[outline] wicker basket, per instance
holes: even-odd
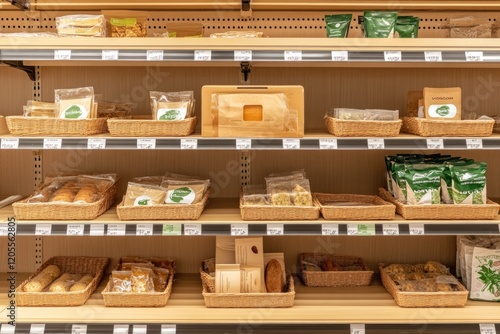
[[[398,201],[386,190],[382,188],[379,188],[379,194],[381,198],[396,205],[396,212],[404,218],[409,220],[414,219],[437,220],[468,220],[491,219],[496,219],[498,216],[500,206],[488,199],[486,205],[470,205],[462,204],[458,205],[450,204],[424,205],[405,205]]]
[[[198,220],[208,202],[209,191],[207,191],[200,202],[196,204],[168,204],[148,206],[124,206],[124,200],[117,207],[117,214],[120,220]]]
[[[388,121],[375,121],[361,120],[363,121],[336,119],[336,118],[329,116],[325,116],[325,121],[328,132],[333,135],[339,137],[393,137],[398,136],[402,125],[402,120]]]
[[[319,219],[320,209],[316,202],[313,207],[287,206],[259,205],[243,205],[243,198],[241,195],[240,200],[240,210],[243,221],[263,221],[261,220],[270,221],[297,220],[315,220]]]
[[[363,259],[358,257],[317,253],[301,253],[299,256],[299,264],[301,268],[301,274],[305,285],[313,287],[344,287],[367,286],[371,284],[374,272],[369,269]],[[343,266],[350,266],[357,265],[362,267],[363,271],[312,271],[302,270],[303,266],[301,264],[303,260],[314,264],[320,266],[324,261],[329,259]]]
[[[144,119],[109,119],[107,123],[108,125],[109,131],[112,136],[117,136],[126,137],[130,136],[135,137],[166,137],[187,136],[193,133],[197,124],[197,117],[191,117],[184,120],[166,121],[160,121]]]
[[[12,116],[6,117],[9,130],[11,134],[16,135],[79,135],[84,136],[108,132],[107,131],[106,118],[84,119],[78,120],[74,120],[54,118],[34,117]]]
[[[0,116],[0,135],[6,134],[10,133],[9,132],[7,125],[6,120],[4,116]]]
[[[395,205],[385,201],[378,196],[370,195],[337,194],[314,193],[313,196],[318,205],[321,209],[322,216],[327,220],[390,220],[394,219],[395,213]],[[372,205],[360,206],[332,206],[321,204],[329,202],[349,202],[366,203]]]
[[[16,218],[19,220],[91,220],[95,219],[111,207],[114,202],[116,191],[116,186],[114,185],[106,191],[102,198],[96,202],[87,204],[65,203],[53,203],[49,202],[37,203],[27,203],[27,199],[16,202],[12,204]]]
[[[53,257],[48,260],[31,276],[17,287],[16,292],[17,304],[20,306],[76,306],[83,305],[95,290],[102,278],[103,273],[108,263],[109,258],[91,257]],[[61,273],[84,274],[93,274],[94,278],[88,286],[82,291],[66,292],[62,293],[58,292],[24,292],[24,286],[33,278],[49,265],[56,265],[60,268]]]
[[[384,270],[386,264],[379,264],[382,283],[388,292],[389,292],[396,302],[398,306],[403,307],[464,307],[467,301],[468,296],[468,292],[464,286],[458,283],[458,287],[459,291],[447,292],[404,292],[399,290],[396,284]]]
[[[404,117],[402,131],[408,133],[426,137],[480,137],[491,136],[495,122],[494,120],[435,120],[413,117]]]
[[[283,308],[292,307],[294,304],[295,294],[293,277],[291,275],[287,275],[287,292],[279,293],[215,293],[215,278],[209,275],[204,269],[209,268],[213,264],[213,271],[215,271],[215,259],[204,260],[200,272],[203,287],[202,292],[206,307],[211,308]]]

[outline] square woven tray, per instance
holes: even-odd
[[[491,136],[495,122],[494,120],[435,120],[413,117],[404,117],[402,131],[408,133],[425,137],[480,137]]]
[[[243,221],[253,221],[268,220],[272,221],[295,220],[315,220],[319,219],[320,212],[320,208],[317,203],[313,203],[313,207],[289,206],[257,205],[243,205],[243,196],[240,196],[240,211]]]
[[[57,118],[41,117],[6,116],[6,118],[8,127],[11,134],[24,136],[37,135],[53,135],[57,136],[72,135],[79,135],[84,136],[103,133],[107,132],[106,118],[85,119],[77,120],[61,119]]]
[[[327,220],[390,220],[394,219],[396,206],[384,200],[377,196],[372,195],[338,194],[314,193],[313,196],[318,205],[321,209],[322,216]],[[347,202],[366,203],[372,205],[360,206],[335,206],[323,204],[330,202]]]
[[[325,116],[325,122],[328,132],[333,135],[339,137],[394,137],[399,135],[402,124],[402,120],[386,121],[353,120],[346,120],[334,118],[335,117]]]
[[[122,119],[116,118],[112,119],[108,119],[107,124],[109,131],[112,136],[131,137],[167,137],[188,136],[194,132],[197,124],[197,117],[191,117],[183,120],[161,121],[146,119]]]

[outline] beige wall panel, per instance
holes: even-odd
[[[0,101],[2,101],[0,112],[0,114],[4,116],[13,115],[23,115],[23,110],[22,106],[26,105],[27,100],[33,99],[33,82],[28,77],[26,73],[7,66],[0,65]]]
[[[0,195],[12,195],[17,194],[26,195],[32,193],[35,182],[34,168],[35,162],[33,152],[29,150],[0,150]]]
[[[36,238],[33,236],[17,236],[16,241],[15,262],[16,260],[16,272],[20,273],[23,272],[31,272],[37,268],[36,261]],[[4,273],[10,271],[8,267],[8,241],[7,237],[0,237],[0,273]]]

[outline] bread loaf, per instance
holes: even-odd
[[[91,283],[94,278],[94,276],[90,274],[88,274],[84,276],[79,280],[72,286],[71,285],[70,291],[79,291],[83,290]]]
[[[79,190],[74,199],[75,204],[76,203],[92,203],[96,201],[98,199],[99,195],[97,188],[94,184],[90,183],[89,183],[87,184],[86,184]]]
[[[266,289],[268,293],[278,293],[282,292],[284,284],[283,277],[283,272],[280,264],[278,260],[273,259],[268,262],[265,272],[265,277]]]
[[[24,286],[24,292],[40,292],[46,287],[50,285],[56,278],[60,276],[60,268],[54,265],[48,265],[42,272],[36,276],[31,280]]]
[[[81,275],[77,275],[66,273],[64,273],[50,285],[49,290],[51,292],[68,292],[73,284],[81,278]]]

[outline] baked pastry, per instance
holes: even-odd
[[[284,284],[283,277],[283,271],[280,264],[278,260],[273,259],[268,262],[265,272],[265,277],[266,289],[268,293],[278,293],[282,292]]]
[[[76,184],[71,182],[68,182],[61,188],[55,192],[49,202],[62,202],[69,203],[73,202],[74,199],[78,188]]]
[[[26,284],[25,283],[24,290],[26,292],[40,292],[52,283],[56,278],[60,276],[60,268],[54,265],[49,265],[36,276]]]
[[[322,263],[321,268],[324,271],[341,271],[343,270],[341,266],[330,259],[327,259]]]
[[[49,290],[51,292],[68,292],[73,284],[81,278],[81,275],[77,275],[66,273],[64,273],[50,285]]]
[[[293,202],[295,206],[311,206],[313,205],[312,201],[312,197],[311,193],[299,185],[298,184],[294,186],[293,193]]]
[[[71,286],[70,291],[78,291],[85,290],[86,287],[91,283],[94,278],[94,276],[90,274],[86,274],[88,275],[85,275],[81,278],[73,285]]]
[[[111,279],[112,285],[111,292],[128,292],[132,291],[131,271],[112,271]]]
[[[80,189],[74,198],[74,202],[77,203],[91,203],[95,202],[98,198],[99,197],[99,193],[97,188],[95,184],[89,183],[87,183]]]

